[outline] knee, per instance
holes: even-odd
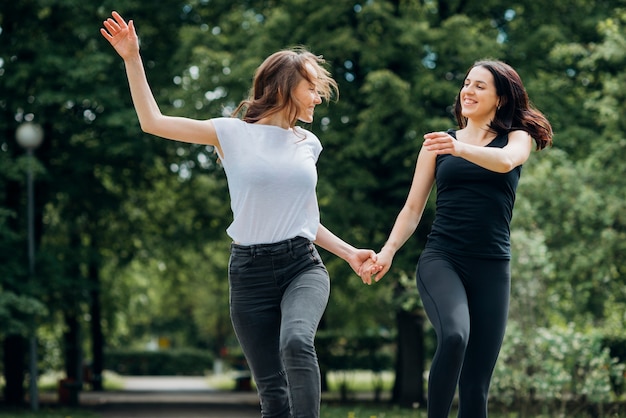
[[[292,358],[304,355],[314,355],[315,351],[314,347],[313,340],[302,334],[296,333],[292,333],[281,338],[281,344],[280,348],[283,358]]]
[[[468,343],[468,338],[467,333],[460,330],[456,330],[454,331],[445,333],[442,338],[441,343],[442,346],[446,351],[455,353],[461,355],[464,353]]]

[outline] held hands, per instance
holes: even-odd
[[[360,270],[358,273],[362,280],[366,284],[371,284],[373,277],[375,282],[380,281],[390,268],[393,260],[393,254],[383,248],[374,258],[366,260],[362,265]]]
[[[357,249],[355,253],[346,260],[354,271],[360,276],[364,284],[371,285],[371,275],[360,274],[364,270],[364,266],[369,266],[370,270],[374,266],[376,261],[377,255],[373,250]]]
[[[112,18],[109,18],[103,22],[104,28],[99,29],[102,35],[114,48],[121,57],[123,59],[131,58],[138,55],[139,47],[139,41],[135,30],[133,21],[131,20],[127,23],[117,12],[113,11],[112,14]]]

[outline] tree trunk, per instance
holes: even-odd
[[[60,384],[60,388],[59,402],[65,405],[74,406],[78,405],[78,395],[82,382],[82,363],[80,329],[80,325],[77,317],[77,313],[73,310],[64,313],[65,321],[67,329],[63,334],[66,378],[61,380]]]
[[[66,330],[63,335],[65,352],[65,369],[66,377],[76,382],[80,380],[81,374],[81,354],[80,326],[75,312],[71,311],[64,314],[65,318]]]
[[[25,379],[25,364],[26,342],[25,338],[19,335],[12,335],[5,337],[3,343],[3,354],[4,376],[6,383],[4,390],[4,400],[6,405],[11,406],[19,406],[23,405],[25,397],[24,381]]]
[[[104,341],[101,322],[100,287],[98,264],[91,262],[89,269],[89,278],[91,282],[91,286],[90,291],[91,295],[90,302],[90,309],[91,319],[90,326],[91,330],[92,348],[91,381],[93,391],[99,391],[103,389],[103,382],[102,377],[104,366]]]
[[[398,311],[396,316],[398,333],[397,340],[397,354],[395,372],[395,381],[392,396],[392,402],[405,407],[412,407],[425,404],[423,377],[424,369],[424,349],[423,314],[420,312],[414,312]]]

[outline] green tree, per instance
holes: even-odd
[[[117,211],[128,190],[149,185],[149,169],[157,155],[165,153],[165,146],[154,147],[148,138],[121,142],[120,137],[140,137],[130,103],[119,61],[115,61],[107,48],[105,54],[99,50],[105,46],[98,37],[98,25],[111,10],[103,7],[95,10],[90,4],[71,0],[53,2],[32,0],[25,2],[4,2],[0,10],[1,28],[1,79],[0,124],[4,133],[2,147],[3,159],[11,161],[21,152],[10,139],[19,121],[32,119],[43,126],[45,140],[36,154],[44,170],[36,183],[37,199],[38,282],[18,289],[19,294],[31,295],[46,304],[51,314],[40,323],[50,323],[59,319],[65,322],[66,373],[71,378],[77,378],[80,369],[81,325],[84,314],[90,314],[95,366],[101,368],[102,337],[99,305],[100,273],[104,248],[128,254],[135,250],[128,240],[121,240],[107,228],[110,219],[123,219]],[[183,9],[180,2],[171,1],[147,12],[140,2],[128,1],[120,5],[148,16],[155,26],[146,25],[146,34],[177,28],[180,24],[171,18],[171,12]],[[8,388],[19,388],[4,399],[10,403],[20,403],[23,397],[22,384],[23,376],[10,372],[12,367],[20,367],[23,350],[18,344],[8,344],[14,339],[4,338],[5,374]],[[144,45],[149,63],[170,66],[168,50],[174,49],[175,37],[146,36]],[[8,212],[18,215],[20,201],[19,185],[11,176],[3,190]],[[3,278],[3,288],[20,281],[20,271],[15,268]],[[24,223],[14,221],[9,230],[19,233]]]
[[[67,354],[66,374],[76,376],[82,349],[91,346],[96,376],[101,372],[103,346],[142,344],[154,336],[167,336],[175,345],[192,345],[217,350],[234,341],[228,318],[226,269],[229,240],[224,231],[231,218],[224,173],[210,148],[161,140],[141,134],[129,95],[122,63],[97,30],[114,7],[137,24],[148,78],[164,113],[203,118],[228,115],[247,93],[254,70],[270,52],[300,44],[325,57],[340,86],[340,100],[320,107],[310,128],[319,135],[325,148],[319,160],[319,198],[323,223],[355,246],[381,248],[408,191],[423,133],[455,126],[450,110],[466,69],[477,59],[491,57],[508,61],[519,71],[535,104],[547,114],[556,131],[554,149],[531,157],[524,170],[514,221],[514,300],[510,316],[530,329],[535,322],[615,322],[625,313],[623,269],[624,237],[623,199],[624,109],[624,10],[612,1],[554,0],[549,8],[534,1],[498,2],[338,1],[163,1],[157,5],[133,0],[108,1],[96,8],[78,0],[4,2],[0,7],[0,142],[0,247],[2,251],[0,318],[9,328],[3,336],[7,386],[18,389],[7,400],[23,400],[23,328],[39,300],[50,312],[38,322],[40,334],[50,335],[62,328]],[[324,253],[334,287],[322,327],[345,334],[395,332],[397,310],[420,308],[412,277],[435,211],[431,200],[418,231],[397,256],[387,280],[366,288],[343,261]],[[18,123],[31,119],[44,126],[45,142],[37,152],[37,286],[27,283],[23,180],[25,160],[13,139]]]

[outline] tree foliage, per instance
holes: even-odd
[[[216,351],[234,343],[228,315],[227,265],[229,240],[224,231],[232,219],[224,173],[211,148],[165,141],[141,133],[133,110],[122,63],[97,30],[113,8],[136,23],[149,82],[164,113],[204,119],[229,114],[247,94],[254,70],[270,52],[299,44],[324,57],[340,88],[338,100],[318,107],[315,120],[309,127],[320,136],[324,149],[320,158],[318,194],[323,223],[352,245],[380,249],[406,198],[423,133],[455,126],[450,110],[466,69],[476,60],[491,56],[511,63],[519,72],[535,105],[549,117],[556,133],[554,149],[531,156],[522,176],[513,226],[514,260],[511,318],[529,330],[538,323],[546,326],[573,321],[615,328],[616,318],[626,318],[624,278],[625,222],[623,206],[626,111],[626,8],[622,1],[553,0],[550,7],[535,1],[374,1],[168,0],[150,4],[133,0],[106,1],[98,6],[76,0],[3,2],[0,8],[0,227],[1,281],[0,316],[5,332],[23,332],[25,325],[44,304],[49,315],[38,315],[39,334],[59,338],[58,329],[68,330],[71,318],[87,329],[95,296],[102,298],[101,324],[108,347],[142,345],[154,338],[167,337],[173,345],[202,347]],[[416,305],[397,298],[398,286],[414,299],[413,271],[435,212],[430,201],[417,232],[398,254],[387,280],[366,288],[343,261],[323,252],[334,286],[322,327],[334,331],[358,329],[370,334],[393,330],[396,309]],[[25,157],[13,139],[18,124],[31,119],[43,126],[46,138],[36,154],[37,275],[35,284],[26,280]]]

